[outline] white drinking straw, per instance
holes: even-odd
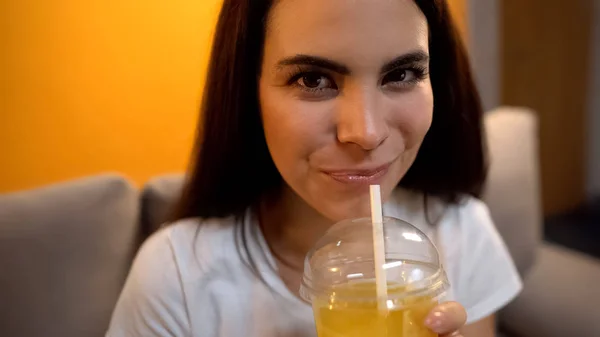
[[[383,311],[387,310],[387,281],[384,268],[385,260],[385,248],[383,228],[383,219],[381,198],[380,185],[371,185],[370,188],[371,215],[372,221],[375,271],[376,285],[376,293],[378,300],[379,309]]]

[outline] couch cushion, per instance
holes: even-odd
[[[538,153],[538,140],[537,121],[534,113],[525,109],[505,107],[489,112],[485,117],[485,123],[489,152],[491,163],[484,198],[490,209],[492,217],[500,233],[503,237],[516,264],[518,269],[522,275],[531,267],[535,259],[535,255],[541,236],[542,211],[541,210]]]
[[[147,183],[144,188],[142,194],[142,223],[144,235],[147,236],[154,232],[169,219],[172,214],[172,209],[180,195],[184,182],[184,174],[173,174],[154,178]]]
[[[0,195],[0,336],[36,337],[41,336],[84,337],[96,337],[103,336],[108,325],[111,313],[119,294],[134,252],[138,225],[138,194],[125,179],[117,176],[102,176],[59,184],[30,191]]]
[[[600,261],[591,257],[560,246],[549,244],[541,244],[538,259],[525,281],[523,293],[513,302],[509,304],[501,314],[501,320],[504,326],[520,336],[568,337],[593,337],[600,336],[600,311],[597,306],[600,301],[600,291],[597,286],[600,279]]]

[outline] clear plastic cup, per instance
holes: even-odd
[[[304,272],[300,293],[303,298],[312,304],[318,337],[430,337],[438,336],[423,325],[427,315],[439,301],[448,287],[447,277],[440,262],[438,251],[425,234],[405,221],[385,216],[383,224],[385,248],[385,263],[383,268],[387,277],[387,295],[385,299],[378,298],[376,292],[373,242],[371,218],[347,220],[335,224],[308,254],[305,261]]]

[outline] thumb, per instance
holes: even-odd
[[[467,315],[463,306],[456,302],[446,302],[437,306],[430,312],[425,321],[426,326],[433,331],[441,335],[451,337],[457,337],[461,335],[457,332],[466,324]]]

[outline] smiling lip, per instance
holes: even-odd
[[[351,170],[343,170],[327,171],[323,171],[326,175],[339,182],[347,184],[378,184],[381,179],[388,171],[391,164],[387,164],[373,169]]]

